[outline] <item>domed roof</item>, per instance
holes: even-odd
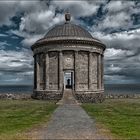
[[[55,26],[55,27],[48,31],[48,32],[45,36],[44,38],[48,38],[59,37],[75,37],[82,38],[80,37],[84,38],[88,38],[92,39],[93,38],[90,33],[81,27],[80,26],[69,23],[65,23],[65,24]]]
[[[92,44],[96,43],[99,44],[104,47],[106,46],[99,40],[93,37],[92,36],[89,32],[82,27],[78,25],[73,24],[70,22],[70,18],[71,18],[69,13],[67,13],[65,14],[65,18],[66,22],[65,23],[61,25],[57,25],[48,31],[46,35],[41,39],[36,42],[32,47],[34,47],[34,46],[46,43],[50,43],[51,41],[51,43],[63,41],[71,41],[73,42],[75,41],[84,42],[82,43],[87,42]]]

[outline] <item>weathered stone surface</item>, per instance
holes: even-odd
[[[103,55],[105,49],[105,45],[99,40],[94,38],[85,30],[78,26],[69,23],[60,26],[56,34],[54,34],[56,27],[55,27],[47,33],[54,32],[50,35],[46,34],[47,35],[32,46],[33,54],[38,57],[34,57],[36,62],[35,63],[35,73],[36,71],[35,77],[34,88],[35,92],[33,94],[35,98],[50,100],[56,100],[61,99],[61,94],[66,87],[64,81],[66,72],[72,73],[71,76],[72,85],[71,86],[74,92],[83,91],[82,96],[76,93],[79,99],[83,102],[95,102],[96,98],[100,98],[93,94],[93,95],[86,91],[98,91],[98,96],[102,96],[103,92],[99,92],[104,90],[103,83],[103,59],[102,55]],[[58,35],[62,34],[62,36]],[[85,101],[84,100],[85,97]]]
[[[91,58],[91,64],[90,62],[91,72],[90,77],[92,77],[91,80],[91,85],[92,83],[91,88],[91,90],[97,90],[97,54],[96,53],[92,53]]]
[[[38,47],[35,47],[33,52],[34,54],[34,55],[44,52],[42,53],[46,53],[50,51],[64,51],[68,50],[67,51],[71,50],[76,51],[89,51],[95,53],[103,54],[104,52],[102,48],[97,45],[92,45],[80,43],[70,42],[71,43],[67,42],[60,42],[62,43],[57,42],[57,43],[48,44],[46,45],[42,45]]]
[[[63,68],[66,69],[74,69],[74,51],[64,51],[63,54]]]
[[[140,98],[140,94],[104,94],[90,93],[86,94],[82,93],[83,94],[79,93],[74,94],[73,92],[74,97],[80,102],[83,103],[91,102],[92,103],[96,103],[101,102],[105,99],[126,99],[124,98],[132,99],[136,99]],[[58,101],[63,98],[61,97],[64,96],[60,93],[56,93],[58,92],[53,93],[49,92],[51,93],[37,94],[37,96],[34,92],[32,95],[30,93],[26,94],[22,93],[1,93],[0,96],[0,100],[6,99],[11,100],[27,100],[32,98],[35,99],[36,99],[53,100],[57,102]],[[96,96],[96,101],[95,99]],[[104,98],[101,98],[102,97]]]
[[[75,92],[74,95],[77,100],[82,103],[99,103],[103,102],[105,98],[103,93],[98,93],[90,92],[86,93],[82,92]]]
[[[34,91],[34,93],[30,96],[34,99],[45,100],[50,100],[59,101],[62,97],[63,96],[62,92],[56,91],[47,91],[43,90],[45,91]]]
[[[49,55],[49,89],[56,90],[58,90],[58,52],[50,52]]]
[[[83,51],[79,51],[78,54],[78,63],[77,68],[78,66],[78,73],[77,71],[78,77],[78,90],[83,90],[83,91],[88,89],[88,53]]]

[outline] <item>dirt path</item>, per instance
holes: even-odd
[[[77,102],[72,95],[72,94],[71,90],[66,90],[64,94],[63,99],[59,102],[60,106],[56,109],[52,117],[50,122],[46,125],[45,125],[40,128],[36,130],[32,131],[32,137],[30,132],[30,138],[41,139],[105,139],[105,137],[100,135],[96,129],[94,120],[90,118],[87,114],[77,103]]]

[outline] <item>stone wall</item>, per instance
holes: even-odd
[[[92,86],[91,84],[91,90],[97,90],[97,54],[96,53],[92,53],[91,58],[92,63],[91,64],[90,66],[92,70],[91,69],[91,74],[89,75],[93,78],[91,78],[91,82]]]
[[[58,52],[49,52],[49,89],[56,90],[58,90],[58,81],[59,83],[58,78]]]
[[[45,76],[45,67],[44,54],[40,54],[39,57],[39,70],[40,84],[40,89],[43,89],[41,90],[45,89],[45,78],[44,80]]]
[[[105,90],[102,88],[103,83],[102,79],[103,75],[102,66],[101,68],[102,62],[103,62],[101,58],[101,54],[103,54],[103,48],[96,46],[87,45],[81,44],[56,44],[54,45],[48,44],[48,46],[41,46],[37,48],[36,47],[34,51],[36,64],[35,62],[35,72],[36,72],[35,76],[34,89],[37,91],[35,95],[39,94],[38,97],[41,98],[51,99],[55,98],[55,94],[57,94],[56,99],[58,94],[55,92],[50,92],[54,90],[58,92],[63,90],[64,80],[64,72],[69,71],[74,73],[74,83],[73,90],[78,91],[90,91],[88,92],[94,91]],[[90,93],[85,95],[82,92],[82,96],[78,94],[77,95],[78,98],[81,98],[82,102],[84,102],[84,95],[87,100],[86,103],[89,99],[90,102],[94,102],[96,98],[94,94],[92,97]],[[38,66],[38,64],[38,56],[40,56],[40,61]],[[98,71],[100,68],[100,73]],[[100,74],[100,78],[98,75]],[[102,61],[99,63],[100,60]]]
[[[41,93],[39,93],[39,96],[35,91],[31,96],[31,93],[26,94],[22,93],[1,93],[0,96],[0,100],[29,100],[30,100],[32,96],[33,99],[38,99],[52,101],[59,101],[62,97],[63,96],[61,92],[53,92],[55,91],[51,92],[51,91],[49,92],[43,92],[43,94]],[[76,99],[80,102],[85,103],[99,103],[103,101],[105,100],[103,99],[140,99],[140,94],[110,94],[100,95],[96,93],[93,93],[95,94],[89,92],[87,95],[87,93],[85,94],[83,93],[81,94],[77,92],[78,93],[73,94]]]
[[[103,93],[93,92],[86,92],[86,93],[81,91],[79,92],[74,92],[73,94],[76,100],[78,100],[78,102],[85,103],[100,103],[104,101],[105,97]]]
[[[51,90],[62,90],[64,71],[67,70],[74,71],[74,78],[76,90],[84,91],[89,90],[93,91],[98,89],[102,89],[97,86],[99,83],[100,81],[100,85],[103,84],[99,78],[101,79],[103,73],[100,72],[100,78],[99,75],[98,77],[99,73],[98,71],[101,66],[97,66],[102,62],[98,63],[98,58],[99,54],[91,52],[83,51],[70,51],[72,50],[66,51],[66,50],[61,52],[57,51],[52,51],[45,54],[46,53],[39,54],[37,55],[39,59],[40,60],[35,59],[36,61],[36,65],[35,63],[36,70],[34,71],[38,74],[36,74],[35,73],[35,80],[38,82],[35,82],[35,87],[37,87],[36,84],[39,85],[38,90],[46,90],[44,89]],[[37,75],[37,79],[36,76],[36,75]]]
[[[78,90],[87,90],[88,88],[88,52],[80,51],[78,53],[78,67],[77,65],[78,69],[77,68],[78,72],[77,70],[78,77]]]
[[[74,69],[74,52],[72,51],[63,51],[63,63],[64,61],[63,65],[63,69],[67,70],[68,69],[69,70],[70,68],[70,70],[73,69]]]
[[[30,96],[34,99],[44,100],[53,101],[57,101],[61,100],[61,99],[63,95],[61,91],[48,91],[42,90],[44,91],[34,91],[32,95]]]

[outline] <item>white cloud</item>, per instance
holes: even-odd
[[[64,22],[64,13],[56,13],[56,9],[67,10],[65,9],[70,9],[71,14],[73,15],[72,20],[76,21],[78,21],[74,18],[83,16],[89,16],[96,13],[101,3],[105,2],[103,1],[99,2],[95,1],[96,2],[86,1],[68,1],[64,2],[60,1],[51,1],[49,7],[46,3],[48,2],[46,1],[12,1],[14,2],[9,4],[11,4],[11,9],[14,9],[12,15],[10,12],[12,12],[8,9],[6,8],[9,6],[8,3],[4,2],[2,4],[5,9],[7,9],[7,17],[8,21],[12,21],[10,19],[18,13],[18,14],[22,12],[25,14],[21,17],[21,21],[19,25],[19,29],[14,31],[9,31],[12,33],[16,34],[16,35],[24,38],[22,42],[23,45],[27,45],[28,46],[32,45],[35,41],[39,39],[47,32],[49,28],[53,27],[55,24],[59,24],[62,22]],[[2,24],[0,25],[9,25],[2,21],[1,20]],[[3,8],[0,12],[2,13]],[[14,10],[15,5],[16,7]]]
[[[140,29],[135,29],[128,31],[124,31],[110,34],[106,34],[101,32],[94,32],[93,35],[100,39],[102,39],[107,46],[107,48],[105,51],[105,79],[107,83],[130,83],[139,82],[140,79],[139,79],[140,63],[140,54],[139,56],[140,48]]]
[[[129,50],[125,50],[112,48],[108,48],[107,50],[106,48],[105,55],[105,59],[108,60],[113,60],[116,59],[114,60],[121,59],[126,58],[126,57],[134,55],[135,53]]]
[[[121,29],[119,28],[123,29],[127,29],[126,30],[134,26],[133,23],[134,19],[132,19],[132,15],[134,15],[135,13],[135,15],[140,13],[139,9],[140,7],[135,1],[124,1],[119,0],[115,1],[111,1],[107,4],[105,6],[103,9],[104,13],[105,11],[107,12],[102,18],[102,20],[98,21],[97,24],[92,27],[93,29],[97,31],[98,30],[103,30],[107,28],[112,28],[112,30]],[[135,26],[137,26],[136,24]]]
[[[100,23],[98,27],[99,29],[102,28],[100,29],[109,28],[115,28],[128,26],[133,24],[131,19],[131,15],[127,14],[129,13],[124,12],[120,12],[120,13],[114,15],[110,15],[106,16],[106,18],[101,22]]]
[[[43,33],[52,25],[51,21],[52,22],[55,12],[54,11],[50,11],[46,10],[47,11],[41,11],[41,12],[39,11],[32,13],[29,14],[24,16],[24,17],[21,18],[20,29],[21,31],[25,31],[30,33],[31,32],[35,32],[36,34],[38,33],[42,33],[43,31]]]
[[[7,37],[9,35],[5,34],[0,34],[0,37]]]
[[[0,80],[0,84],[19,84],[32,83],[33,75],[33,59],[31,51],[27,50],[28,49],[24,49],[20,51],[0,50],[0,58],[3,58],[1,59],[0,60]]]
[[[32,68],[31,64],[33,60],[32,55],[33,54],[26,50],[19,51],[21,52],[14,51],[10,51],[0,50],[0,58],[3,58],[1,59],[0,60],[0,71],[5,71],[3,70],[7,71],[5,70],[10,71],[22,71],[22,69],[26,70],[27,69],[32,69]]]
[[[22,12],[27,13],[33,12],[34,11],[39,8],[43,7],[42,1],[41,3],[39,0],[35,1],[18,1],[14,0],[12,1],[0,1],[0,26],[5,25],[9,26],[14,24],[13,23],[11,20],[11,18],[15,16],[18,12],[18,14]]]
[[[113,64],[109,66],[111,67],[107,68],[112,71],[118,72],[121,71],[121,68],[117,66],[113,66],[115,65]]]
[[[98,38],[100,39],[106,44],[107,48],[123,49],[127,50],[127,49],[132,51],[135,52],[140,48],[140,27],[139,29],[135,29],[128,31],[124,31],[110,34],[106,34],[101,32],[93,32],[92,34],[93,36]]]
[[[27,38],[26,38],[22,41],[22,45],[25,46],[31,47],[30,46],[32,45],[38,40],[44,36],[40,35],[34,35],[32,36],[31,36]]]
[[[132,7],[135,6],[135,2],[133,1],[124,1],[119,0],[115,1],[110,1],[109,4],[106,5],[105,8],[106,9],[111,13],[119,12],[120,11],[124,10],[128,10]]]
[[[0,1],[0,26],[5,25],[11,25],[12,23],[10,19],[14,16],[18,6],[17,7],[17,2],[15,1]]]
[[[28,47],[29,47],[34,44],[37,40],[41,39],[44,35],[45,34],[31,34],[24,31],[18,30],[10,30],[8,33],[11,35],[12,34],[16,35],[20,37],[23,37],[23,40],[21,42],[23,46]]]
[[[80,17],[91,16],[91,15],[96,13],[101,3],[105,2],[103,1],[98,2],[96,1],[92,1],[94,2],[88,1],[70,1],[66,0],[68,1],[63,2],[65,1],[52,1],[52,4],[56,7],[57,7],[62,10],[69,10],[71,14],[75,17]]]
[[[63,20],[64,22],[64,15],[59,14],[55,15],[55,11],[47,10],[45,11],[37,12],[26,15],[23,17],[22,18],[20,25],[20,31],[26,31],[28,33],[43,34],[46,32],[47,32],[48,29],[54,25],[59,23],[60,24]]]

